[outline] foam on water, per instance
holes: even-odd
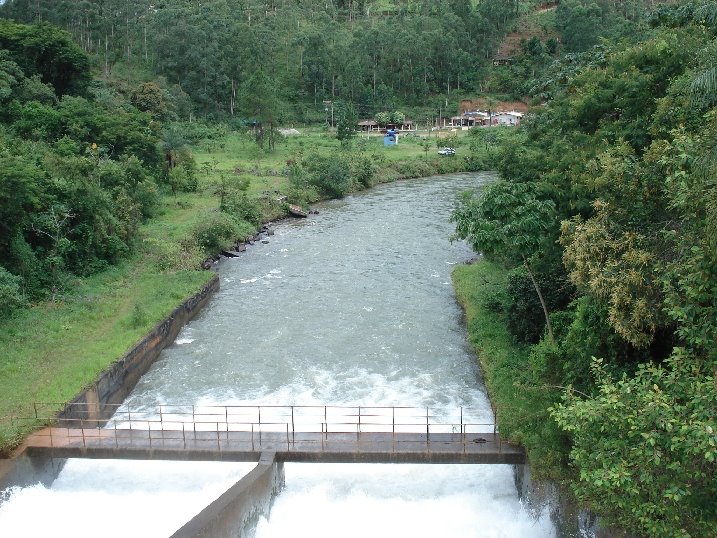
[[[511,469],[507,466],[405,465],[322,465],[320,471],[310,464],[294,464],[286,467],[287,487],[275,502],[269,519],[263,518],[256,527],[256,538],[275,538],[289,536],[364,538],[368,536],[399,536],[415,538],[454,537],[498,538],[553,537],[555,532],[547,514],[535,516],[526,512],[518,501],[512,483]]]
[[[105,538],[148,537],[170,536],[206,504],[212,501],[251,469],[253,464],[221,464],[210,462],[172,462],[77,460],[69,460],[50,490],[39,484],[25,489],[16,488],[8,501],[0,505],[0,535],[4,537],[70,537],[98,535]]]

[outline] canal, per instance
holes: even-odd
[[[479,188],[494,178],[488,174],[464,174],[399,182],[319,206],[318,216],[275,224],[267,243],[257,243],[239,258],[220,263],[221,289],[202,313],[180,335],[142,379],[128,400],[134,410],[166,403],[196,404],[416,406],[441,414],[461,407],[474,410],[471,420],[491,422],[492,414],[474,357],[468,345],[449,277],[453,268],[475,256],[465,243],[448,241],[453,228],[448,219],[460,191]],[[407,536],[416,537],[545,537],[557,535],[548,515],[531,513],[520,503],[510,465],[428,465],[286,464],[286,489],[277,497],[269,517],[262,517],[251,531],[257,538],[296,536],[329,537]],[[4,536],[168,536],[252,466],[246,464],[70,461],[50,489],[37,486],[5,493],[8,498],[0,507],[0,533]]]

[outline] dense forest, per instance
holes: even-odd
[[[458,235],[510,271],[506,288],[487,300],[489,307],[504,317],[515,340],[529,347],[523,371],[515,374],[516,397],[525,399],[534,412],[530,421],[517,419],[504,427],[534,449],[544,465],[573,466],[575,493],[586,505],[639,536],[713,536],[717,519],[717,355],[714,344],[717,338],[717,158],[717,80],[714,61],[717,50],[717,4],[698,2],[656,9],[648,26],[633,43],[604,43],[582,54],[568,56],[545,73],[544,88],[553,98],[533,114],[516,138],[502,147],[498,165],[502,179],[477,196],[466,196],[454,214]]]
[[[510,376],[514,397],[528,401],[532,415],[501,423],[502,432],[526,444],[536,469],[569,482],[584,505],[638,536],[712,536],[717,525],[717,355],[713,346],[717,335],[717,155],[717,7],[713,1],[677,2],[565,0],[542,5],[515,1],[427,0],[174,0],[6,0],[0,14],[0,318],[33,301],[54,300],[76,277],[99,272],[133,252],[140,224],[155,215],[161,195],[197,189],[199,169],[186,148],[193,142],[260,124],[325,123],[328,100],[354,119],[387,110],[410,109],[431,115],[462,97],[519,99],[534,105],[520,129],[508,135],[496,129],[475,130],[465,163],[501,171],[501,179],[479,195],[466,194],[454,212],[458,235],[507,272],[507,285],[484,300],[528,357]],[[320,184],[330,196],[351,160],[327,158]],[[492,65],[502,40],[510,33],[518,33],[520,42],[505,65]],[[242,220],[259,223],[243,193],[236,207]],[[288,175],[307,177],[317,171],[290,162]]]
[[[500,0],[475,7],[470,0],[404,1],[383,10],[370,1],[306,0],[230,0],[153,2],[145,0],[57,1],[7,1],[2,14],[23,22],[49,21],[69,31],[84,50],[93,56],[102,74],[110,76],[117,65],[140,65],[176,85],[192,98],[201,114],[241,116],[237,95],[252,91],[258,73],[268,80],[267,87],[284,106],[278,113],[283,120],[306,120],[322,101],[340,99],[353,102],[362,113],[383,109],[393,110],[398,102],[415,102],[436,94],[476,88],[490,63],[492,48],[517,14],[518,3],[514,0]]]

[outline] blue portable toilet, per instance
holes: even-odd
[[[393,129],[388,129],[384,136],[384,146],[390,146],[398,144],[398,134],[397,130]]]

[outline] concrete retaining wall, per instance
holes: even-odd
[[[276,462],[274,453],[264,453],[254,469],[172,535],[171,538],[233,538],[246,536],[246,525],[263,513],[267,513],[274,496],[283,488],[285,480],[283,462]]]
[[[173,342],[183,326],[195,316],[205,305],[213,293],[219,289],[219,277],[215,276],[203,289],[174,310],[164,321],[159,324],[143,339],[127,353],[103,372],[93,385],[77,396],[57,418],[65,419],[105,420],[111,416],[117,404],[121,404],[136,385],[141,376],[147,372],[162,350]]]

